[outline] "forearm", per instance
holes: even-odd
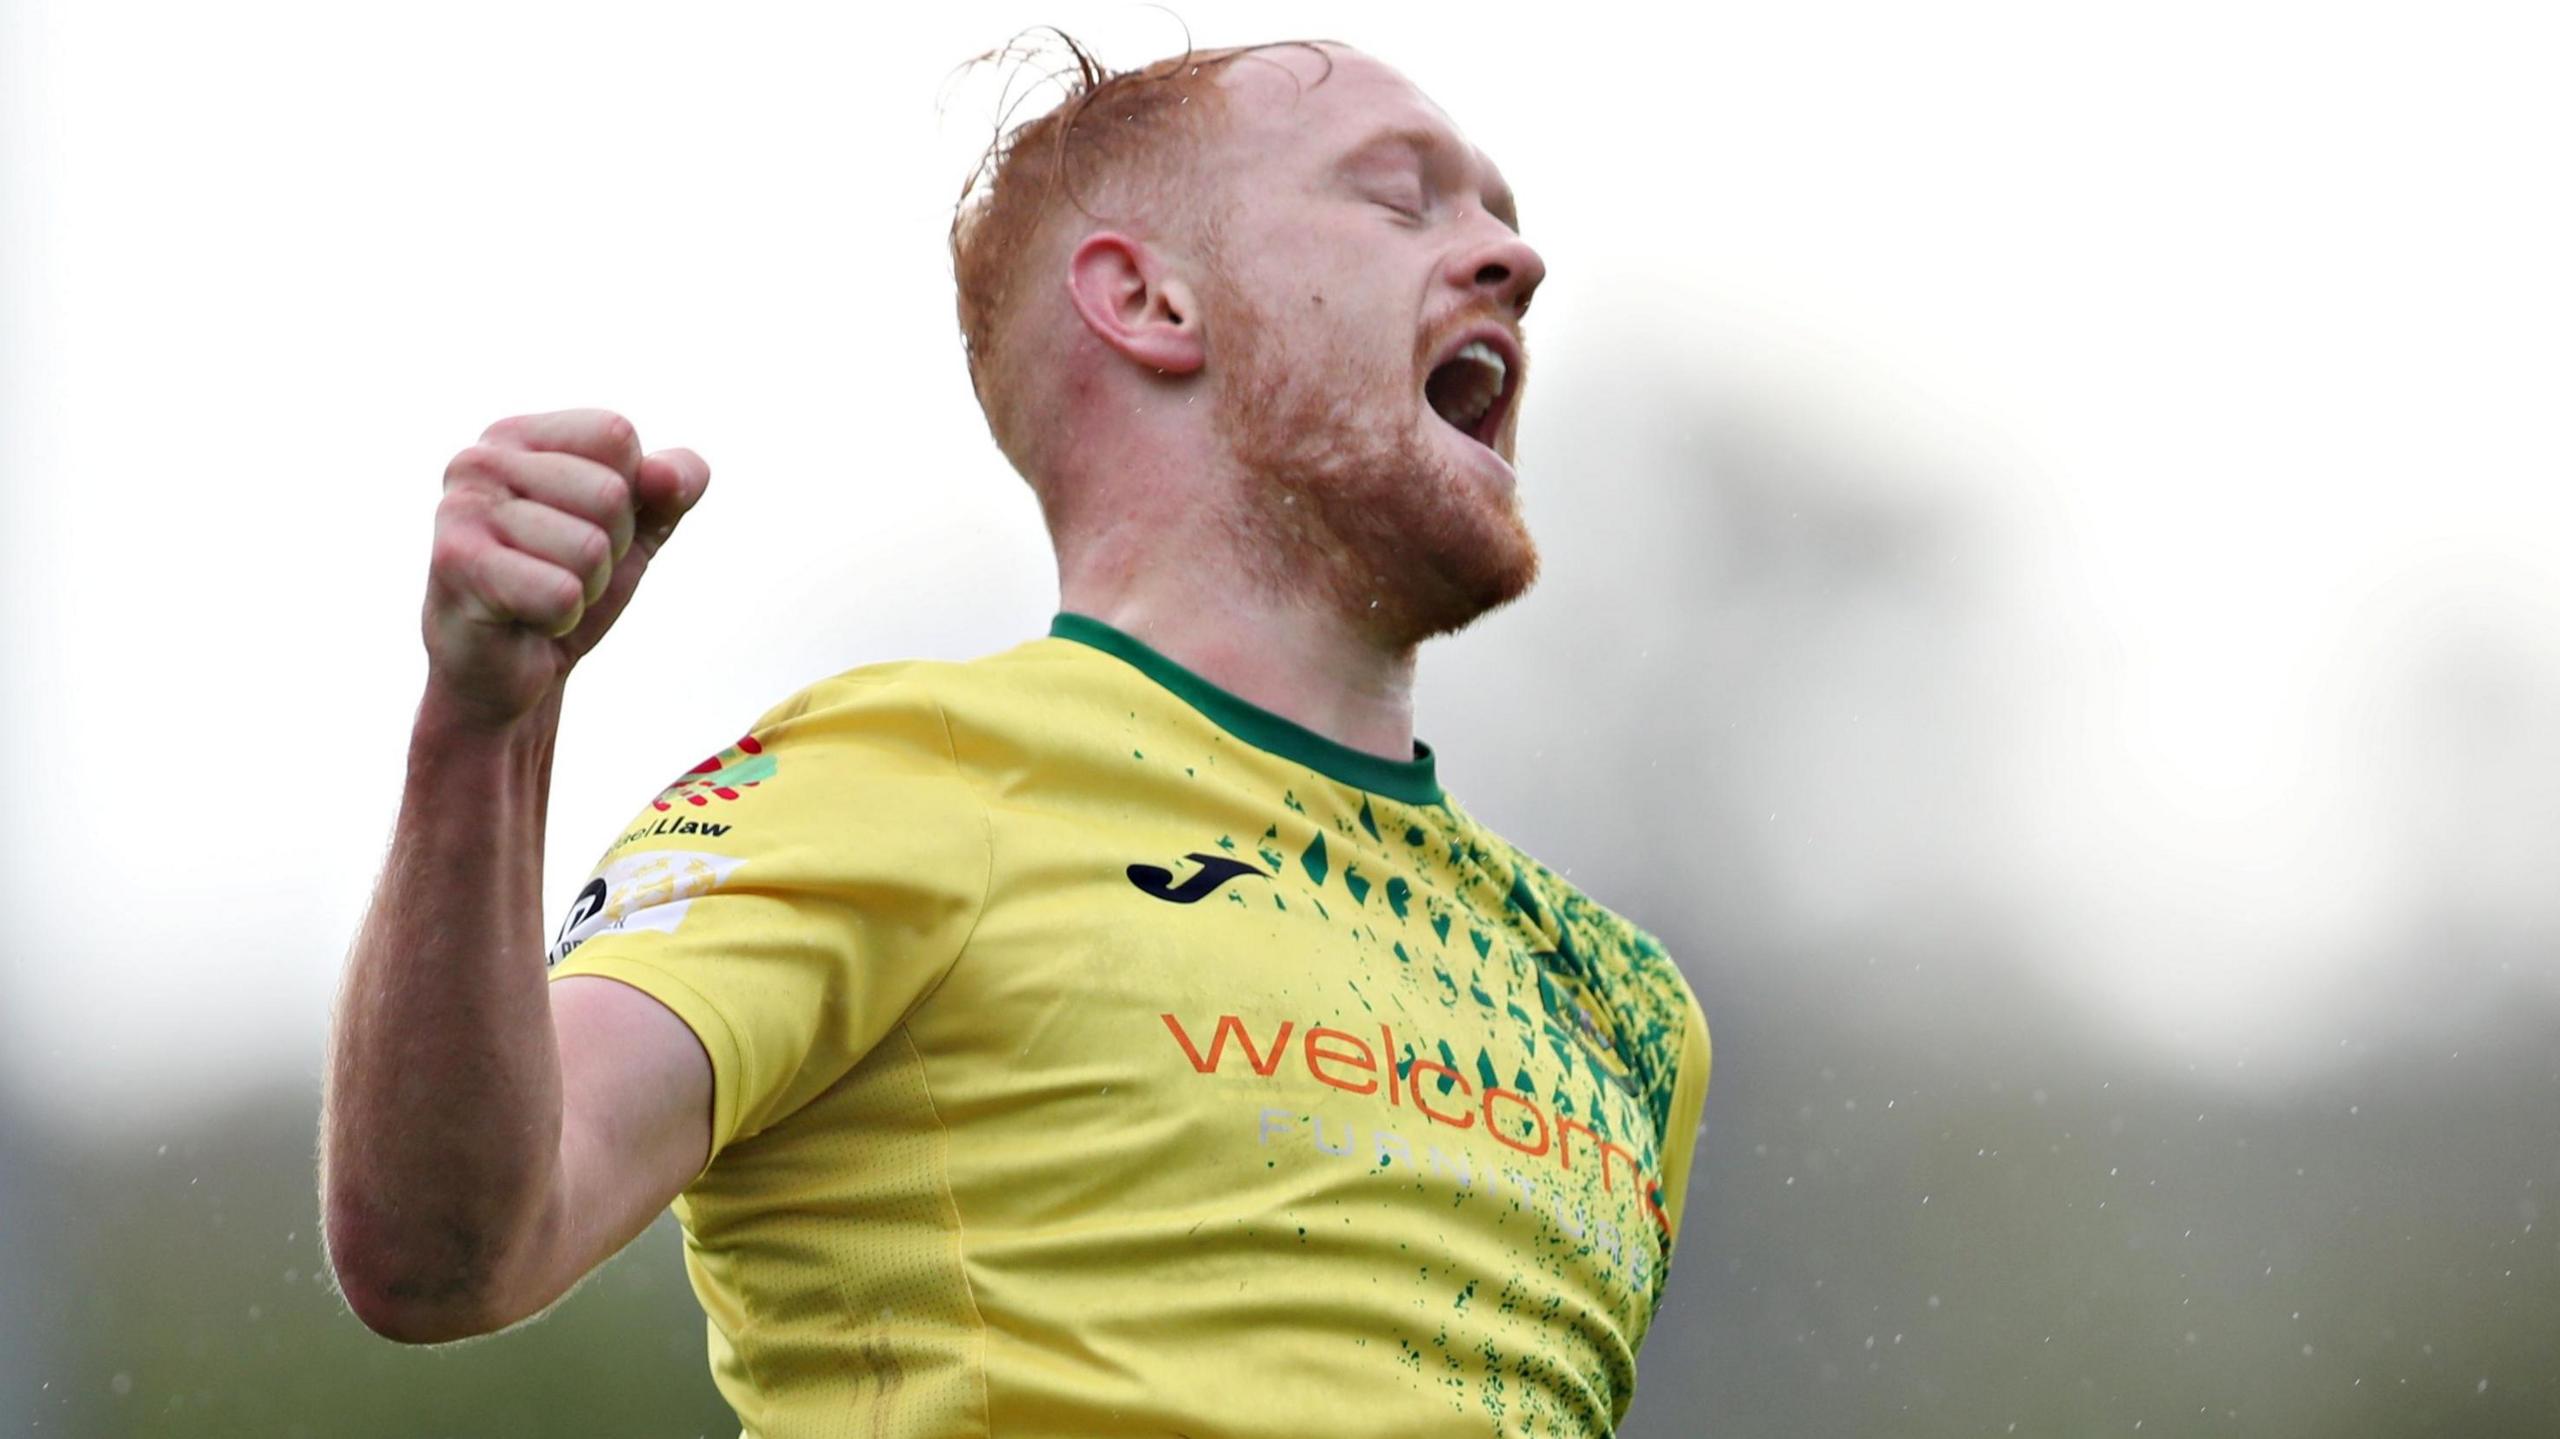
[[[514,1315],[495,1315],[510,1264],[523,1262],[557,1182],[562,1114],[560,1065],[546,992],[540,886],[549,772],[558,711],[557,695],[514,724],[495,730],[465,719],[431,686],[413,734],[404,793],[388,862],[350,957],[332,1038],[323,1125],[323,1197],[330,1250],[348,1301],[369,1325],[403,1339],[432,1340],[480,1332]]]
[[[616,621],[658,549],[708,485],[709,467],[689,449],[643,454],[630,421],[608,411],[581,408],[503,418],[447,463],[431,546],[421,628],[430,679],[412,736],[406,785],[388,862],[350,957],[331,1040],[320,1140],[324,1234],[343,1293],[364,1323],[389,1336],[421,1343],[485,1332],[541,1307],[583,1272],[584,1250],[560,1240],[575,1213],[564,1198],[564,1076],[544,964],[540,887],[549,772],[562,688],[571,669]]]

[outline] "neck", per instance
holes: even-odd
[[[1304,600],[1229,581],[1241,568],[1200,562],[1209,556],[1190,557],[1180,564],[1110,564],[1088,554],[1079,562],[1061,554],[1061,609],[1107,623],[1149,646],[1213,685],[1350,748],[1400,762],[1413,758],[1412,688],[1416,665],[1415,646],[1384,647],[1343,618]]]

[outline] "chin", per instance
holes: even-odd
[[[1520,598],[1533,587],[1540,571],[1540,557],[1520,509],[1508,460],[1470,438],[1454,436],[1471,451],[1412,491],[1421,502],[1408,508],[1397,536],[1378,536],[1377,543],[1394,545],[1407,583],[1398,615],[1386,616],[1406,644],[1460,631],[1477,619]]]
[[[1533,587],[1539,574],[1539,557],[1524,528],[1513,535],[1476,547],[1465,555],[1447,557],[1454,562],[1444,565],[1446,603],[1416,616],[1414,641],[1458,632],[1482,616],[1518,600]]]
[[[1346,382],[1320,372],[1261,367],[1247,358],[1240,381],[1221,393],[1222,426],[1248,488],[1239,538],[1255,579],[1274,590],[1326,602],[1382,645],[1403,647],[1458,630],[1526,593],[1538,576],[1538,555],[1519,509],[1516,479],[1504,454],[1451,426],[1416,398],[1411,409],[1396,412],[1345,403]],[[1493,444],[1508,447],[1508,421]],[[1349,389],[1374,396],[1382,385]]]

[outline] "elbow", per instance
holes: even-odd
[[[419,1346],[445,1344],[489,1333],[502,1326],[480,1322],[460,1306],[425,1304],[375,1286],[355,1281],[342,1268],[339,1274],[340,1293],[359,1322],[379,1337],[402,1345]]]
[[[366,1232],[366,1227],[332,1215],[325,1234],[327,1258],[339,1293],[356,1319],[376,1335],[402,1345],[439,1345],[492,1333],[512,1322],[491,1299],[491,1286],[467,1267],[438,1270],[416,1263],[412,1256]]]
[[[444,1344],[488,1334],[505,1327],[506,1321],[495,1315],[480,1296],[461,1286],[426,1284],[384,1266],[333,1252],[331,1262],[339,1293],[356,1319],[375,1335],[402,1345],[420,1346]]]

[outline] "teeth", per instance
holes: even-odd
[[[1483,418],[1503,392],[1508,369],[1500,354],[1482,341],[1467,344],[1434,372],[1426,386],[1426,395],[1435,411],[1456,427],[1467,431]]]

